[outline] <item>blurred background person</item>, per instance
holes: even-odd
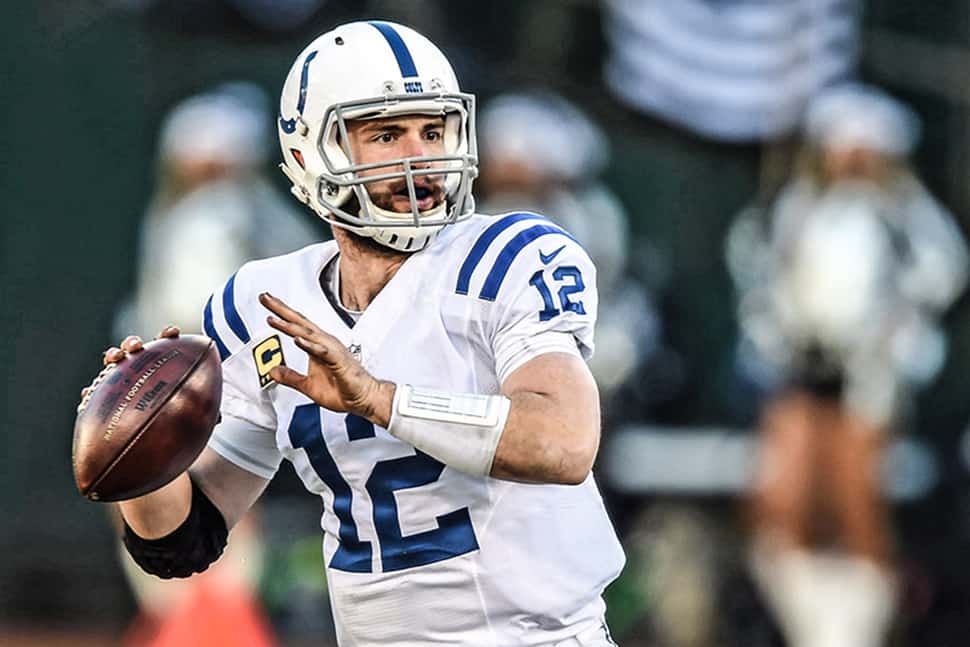
[[[880,456],[887,434],[908,410],[912,389],[927,384],[942,367],[946,345],[938,320],[965,287],[968,253],[957,225],[914,175],[907,161],[919,137],[919,122],[910,110],[875,87],[845,83],[822,92],[810,105],[803,125],[804,143],[797,171],[767,209],[747,209],[734,226],[728,242],[728,261],[738,286],[741,338],[738,360],[748,378],[766,395],[761,422],[761,456],[752,496],[754,531],[753,565],[755,574],[792,647],[874,647],[883,644],[895,607],[894,550],[887,508],[879,491]]]
[[[781,3],[746,0],[609,0],[603,3],[607,54],[603,67],[603,83],[616,105],[615,156],[608,177],[631,213],[634,231],[658,250],[666,280],[660,311],[672,346],[681,358],[682,386],[661,410],[641,409],[640,433],[650,424],[667,445],[683,448],[683,457],[668,458],[672,473],[684,473],[689,462],[705,454],[701,446],[691,446],[692,439],[713,438],[727,428],[749,424],[739,403],[730,342],[735,335],[730,276],[721,250],[732,219],[747,202],[769,200],[787,176],[793,155],[792,140],[808,102],[826,87],[854,74],[857,62],[861,3],[856,0],[787,0]],[[724,494],[699,484],[693,497],[683,492],[670,497],[669,484],[658,478],[651,488],[662,500],[651,504],[635,522],[628,551],[646,556],[639,576],[652,585],[649,625],[660,644],[695,647],[729,639],[731,618],[724,605],[756,597],[736,593],[737,560],[730,534],[731,513],[723,500],[711,505],[700,497]],[[715,461],[704,472],[713,475],[728,472],[727,462]],[[753,624],[746,621],[745,644],[753,643]],[[649,391],[653,385],[643,380],[639,391]],[[638,568],[633,559],[627,571]]]
[[[276,147],[271,145],[273,117],[266,94],[255,85],[240,82],[224,84],[180,102],[166,118],[160,132],[156,185],[140,230],[135,293],[120,307],[114,326],[116,335],[138,334],[149,340],[167,324],[178,325],[185,334],[201,331],[200,315],[209,293],[246,261],[290,252],[324,238],[309,215],[298,211],[269,183],[264,173],[270,155],[276,156]]]
[[[759,2],[748,0],[609,0],[604,3],[604,33],[609,50],[603,68],[604,85],[625,115],[614,120],[615,157],[609,173],[613,184],[633,215],[634,231],[659,249],[670,277],[663,312],[673,347],[685,359],[686,383],[671,421],[679,424],[720,423],[734,415],[730,382],[731,355],[723,340],[734,336],[729,279],[720,249],[733,215],[756,194],[771,194],[788,173],[790,141],[807,103],[821,89],[854,73],[857,58],[860,3],[856,0],[787,0],[783,2]]]
[[[554,92],[536,90],[495,96],[483,106],[479,120],[482,159],[479,185],[481,213],[498,214],[514,209],[543,213],[575,235],[596,265],[600,303],[596,329],[597,351],[590,364],[611,421],[634,415],[629,399],[613,397],[634,375],[645,370],[663,371],[671,358],[662,346],[662,328],[650,290],[636,275],[631,263],[631,234],[627,212],[611,189],[600,178],[610,158],[610,145],[600,126],[574,104]],[[676,387],[657,383],[652,396],[656,398]],[[651,253],[646,245],[632,253],[641,257]]]

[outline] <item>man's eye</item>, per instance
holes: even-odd
[[[394,141],[394,136],[390,133],[382,133],[374,140],[383,143],[390,143]]]
[[[426,138],[430,141],[439,141],[443,135],[438,131],[428,131],[426,134]]]

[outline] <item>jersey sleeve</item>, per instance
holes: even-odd
[[[467,294],[491,304],[483,308],[486,319],[483,326],[495,359],[495,373],[501,382],[518,367],[536,356],[550,352],[567,352],[589,359],[594,349],[594,326],[597,312],[596,271],[586,251],[567,231],[538,214],[511,214],[497,219],[478,237],[463,265],[467,279]],[[471,263],[475,266],[473,272],[466,272]],[[464,277],[459,275],[460,288]]]
[[[247,322],[247,313],[258,313],[256,295],[245,290],[249,265],[242,268],[208,299],[203,314],[203,331],[214,341],[222,361],[223,381],[223,394],[220,412],[223,420],[214,430],[208,446],[231,462],[268,480],[274,475],[282,459],[275,440],[277,422],[275,410],[267,393],[260,386],[259,372],[253,350],[255,341],[249,332],[253,329]]]

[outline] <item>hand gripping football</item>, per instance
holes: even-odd
[[[219,417],[222,387],[221,363],[213,342],[206,336],[184,335],[179,337],[161,339],[145,344],[144,349],[129,355],[116,365],[83,401],[75,423],[73,447],[73,467],[76,484],[81,494],[92,500],[115,501],[133,498],[150,492],[168,483],[190,466],[204,448]]]

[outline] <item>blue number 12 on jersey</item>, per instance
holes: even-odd
[[[543,301],[544,308],[538,312],[540,321],[546,321],[555,317],[563,312],[570,311],[581,315],[586,313],[585,308],[582,301],[574,301],[570,299],[571,295],[580,293],[586,289],[580,270],[574,266],[559,266],[553,272],[553,279],[562,284],[558,291],[559,302],[562,310],[558,309],[544,277],[544,270],[539,270],[532,275],[529,282],[539,293]]]
[[[438,528],[403,536],[394,492],[429,484],[439,479],[445,465],[416,449],[416,454],[377,462],[366,482],[365,487],[373,504],[373,517],[384,572],[395,571],[429,564],[477,550],[478,545],[467,506],[436,517]],[[372,573],[372,543],[360,540],[357,525],[352,515],[353,490],[340,472],[324,440],[320,408],[313,403],[296,407],[288,432],[293,448],[304,450],[315,472],[333,493],[333,511],[339,522],[339,545],[330,562],[330,567],[343,571]],[[359,416],[349,415],[344,419],[349,441],[364,440],[375,436],[373,424]]]

